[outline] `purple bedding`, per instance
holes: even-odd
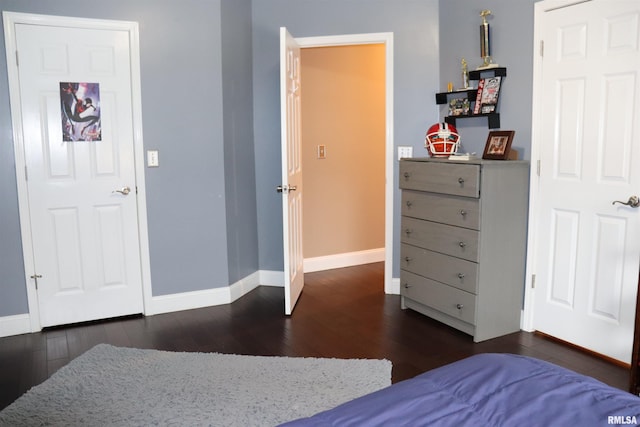
[[[621,390],[613,388],[596,380],[540,360],[527,357],[507,354],[480,354],[425,373],[305,419],[301,419],[285,424],[289,427],[298,426],[511,426],[605,426],[614,424],[635,425],[640,421],[640,398]]]

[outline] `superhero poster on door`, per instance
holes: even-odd
[[[63,141],[101,141],[100,98],[99,83],[60,82],[60,87],[62,130],[62,135]]]

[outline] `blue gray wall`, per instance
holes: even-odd
[[[280,182],[280,144],[278,28],[285,25],[295,37],[381,32],[394,32],[394,126],[395,145],[412,145],[417,156],[423,153],[424,133],[428,126],[440,120],[441,108],[434,104],[434,94],[458,78],[460,57],[465,57],[473,67],[479,62],[478,43],[479,7],[492,9],[493,45],[495,60],[509,69],[501,100],[502,129],[516,129],[514,145],[526,159],[530,151],[533,21],[533,0],[487,0],[481,5],[464,0],[111,0],[103,2],[80,0],[0,0],[0,10],[133,21],[140,23],[142,98],[145,149],[159,149],[160,168],[146,170],[148,216],[153,290],[154,296],[226,286],[260,269],[281,271],[283,267],[281,198],[274,190]],[[4,46],[4,39],[0,39],[0,208],[0,317],[28,312],[17,203],[17,195]],[[482,152],[488,131],[484,119],[471,119],[459,126],[466,151]],[[394,229],[399,230],[399,212],[396,208]],[[398,254],[399,238],[394,238],[394,252]],[[394,263],[394,277],[398,277],[398,264]],[[397,186],[397,170],[392,178]]]
[[[143,129],[145,149],[159,149],[160,167],[146,170],[148,217],[153,295],[161,295],[227,286],[236,279],[258,269],[252,122],[251,77],[251,19],[250,0],[111,0],[102,2],[77,0],[0,0],[0,10],[93,18],[138,21],[140,30]],[[28,312],[19,225],[12,131],[10,119],[4,41],[3,37],[0,41],[0,275],[0,317]],[[229,18],[234,24],[223,25]],[[227,96],[238,100],[223,101]],[[233,123],[227,128],[226,119]]]
[[[257,219],[255,168],[253,122],[253,110],[251,0],[224,0],[222,4],[222,61],[224,144],[226,210],[227,218],[227,252],[229,271],[229,283],[233,283],[258,270]]]
[[[534,0],[484,0],[480,2],[470,2],[466,0],[441,0],[439,17],[440,27],[441,52],[439,60],[440,76],[440,92],[446,91],[447,82],[453,81],[456,87],[461,87],[461,59],[465,58],[469,64],[469,70],[473,70],[482,63],[480,56],[479,27],[482,21],[479,15],[481,10],[488,9],[493,13],[488,20],[491,27],[492,39],[492,55],[496,63],[507,68],[507,76],[504,80],[500,96],[499,107],[501,123],[500,129],[516,131],[513,146],[519,153],[521,159],[530,160],[532,104],[533,48]],[[481,156],[487,139],[487,118],[459,119],[456,124],[465,152],[475,152]],[[447,106],[442,106],[441,117],[447,114]]]

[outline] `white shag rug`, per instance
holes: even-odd
[[[391,362],[387,360],[306,358],[234,355],[213,353],[184,353],[115,347],[110,345],[100,344],[73,360],[40,385],[34,387],[0,413],[0,426],[149,426],[274,426],[284,422],[312,415],[363,395],[391,385]]]

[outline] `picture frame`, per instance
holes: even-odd
[[[482,159],[504,160],[508,160],[511,148],[511,145],[516,131],[508,130],[506,131],[490,131],[488,135]]]

